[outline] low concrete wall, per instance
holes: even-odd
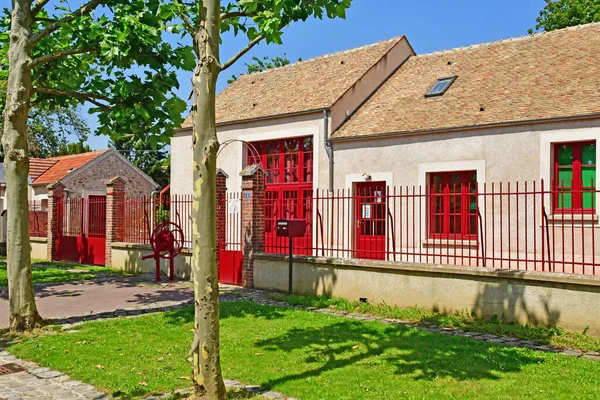
[[[435,309],[447,313],[463,310],[474,311],[478,316],[487,317],[496,315],[506,320],[537,325],[556,325],[571,331],[582,331],[587,328],[589,334],[600,337],[600,277],[526,271],[499,270],[471,267],[463,267],[315,257],[294,257],[293,288],[295,292],[342,297],[351,300],[367,298],[370,303],[384,303],[404,307],[416,306]],[[256,288],[287,291],[288,283],[288,263],[287,256],[256,254],[254,258],[254,284]]]
[[[47,247],[47,237],[30,237],[31,249],[31,257],[36,259],[43,260],[48,260]]]
[[[136,244],[118,242],[112,244],[112,267],[118,269],[133,272],[155,273],[156,267],[156,263],[154,259],[150,259],[142,260],[142,257],[153,253],[150,245]],[[191,270],[191,251],[185,248],[175,259],[175,276],[182,279],[189,279]],[[161,259],[161,275],[168,277],[169,261],[165,259]]]

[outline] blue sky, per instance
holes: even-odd
[[[300,58],[305,60],[321,55],[373,43],[396,36],[406,35],[415,50],[419,54],[526,35],[529,28],[534,28],[536,18],[544,5],[544,0],[454,0],[353,0],[353,6],[348,10],[346,19],[326,20],[311,20],[288,27],[285,32],[282,45],[259,45],[222,74],[217,89],[221,90],[227,85],[226,81],[232,75],[244,72],[246,63],[254,56],[278,56],[284,53],[292,62]],[[242,37],[224,36],[220,56],[224,61],[246,44]],[[181,71],[179,78],[181,87],[178,94],[186,100],[190,91],[190,73]],[[92,136],[87,140],[94,149],[107,148],[107,138]],[[88,120],[92,129],[96,124],[95,119],[89,116]]]

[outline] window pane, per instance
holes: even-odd
[[[285,182],[287,183],[298,182],[297,166],[298,164],[298,154],[286,154],[285,159]]]
[[[572,168],[560,168],[558,171],[558,175],[557,186],[560,188],[570,188],[572,184]]]
[[[570,145],[562,145],[558,147],[558,163],[560,166],[567,165],[572,165],[573,163],[573,147]]]
[[[595,175],[595,170],[596,170],[595,166],[585,166],[583,167],[582,168],[582,183],[584,187],[591,187],[595,186],[596,182]]]
[[[572,206],[572,195],[570,192],[560,191],[558,193],[558,208],[571,208]]]
[[[304,150],[305,151],[312,151],[313,149],[313,144],[312,137],[308,137],[303,140]]]
[[[593,144],[586,144],[582,146],[582,158],[581,162],[585,165],[594,164],[596,163],[596,151],[595,147],[596,147],[595,143],[591,143]]]
[[[583,208],[586,209],[595,209],[595,197],[596,193],[594,192],[585,192],[583,195]]]

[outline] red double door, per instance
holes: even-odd
[[[386,187],[385,182],[363,182],[357,184],[355,202],[356,258],[382,260],[386,258],[387,245],[386,244],[386,228],[387,208]]]
[[[70,198],[59,201],[57,205],[57,238],[55,250],[55,255],[58,260],[77,262],[85,264],[105,265],[106,261],[106,196],[90,196],[86,198]]]

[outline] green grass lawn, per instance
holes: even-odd
[[[86,280],[95,279],[101,276],[110,275],[122,276],[128,274],[122,271],[100,266],[81,265],[81,264],[57,262],[49,262],[34,259],[32,262],[32,278],[34,284],[62,282],[80,280]],[[2,258],[0,261],[0,287],[7,286],[8,282],[6,259]]]
[[[372,304],[346,300],[341,298],[320,296],[273,294],[271,298],[291,304],[307,307],[326,308],[342,311],[375,315],[387,318],[393,318],[420,324],[441,326],[501,336],[508,336],[553,345],[559,347],[572,347],[587,351],[600,351],[600,340],[589,336],[582,332],[568,332],[558,327],[549,327],[525,325],[504,322],[501,318],[484,319],[476,317],[467,312],[458,312],[452,315],[446,314],[429,309],[415,307],[407,308],[402,308],[385,304]]]
[[[221,304],[222,341],[221,346],[224,377],[275,390],[303,400],[318,399],[391,399],[407,398],[450,399],[600,398],[600,363],[592,361],[486,343],[463,338],[432,333],[404,326],[354,320],[300,310],[258,305],[246,302]],[[53,332],[37,337],[23,338],[23,342],[9,347],[8,351],[19,357],[32,360],[108,391],[113,395],[136,398],[152,393],[162,393],[189,386],[192,367],[187,355],[192,341],[193,310],[189,308],[179,311],[118,320],[91,322],[77,327],[77,332]]]

